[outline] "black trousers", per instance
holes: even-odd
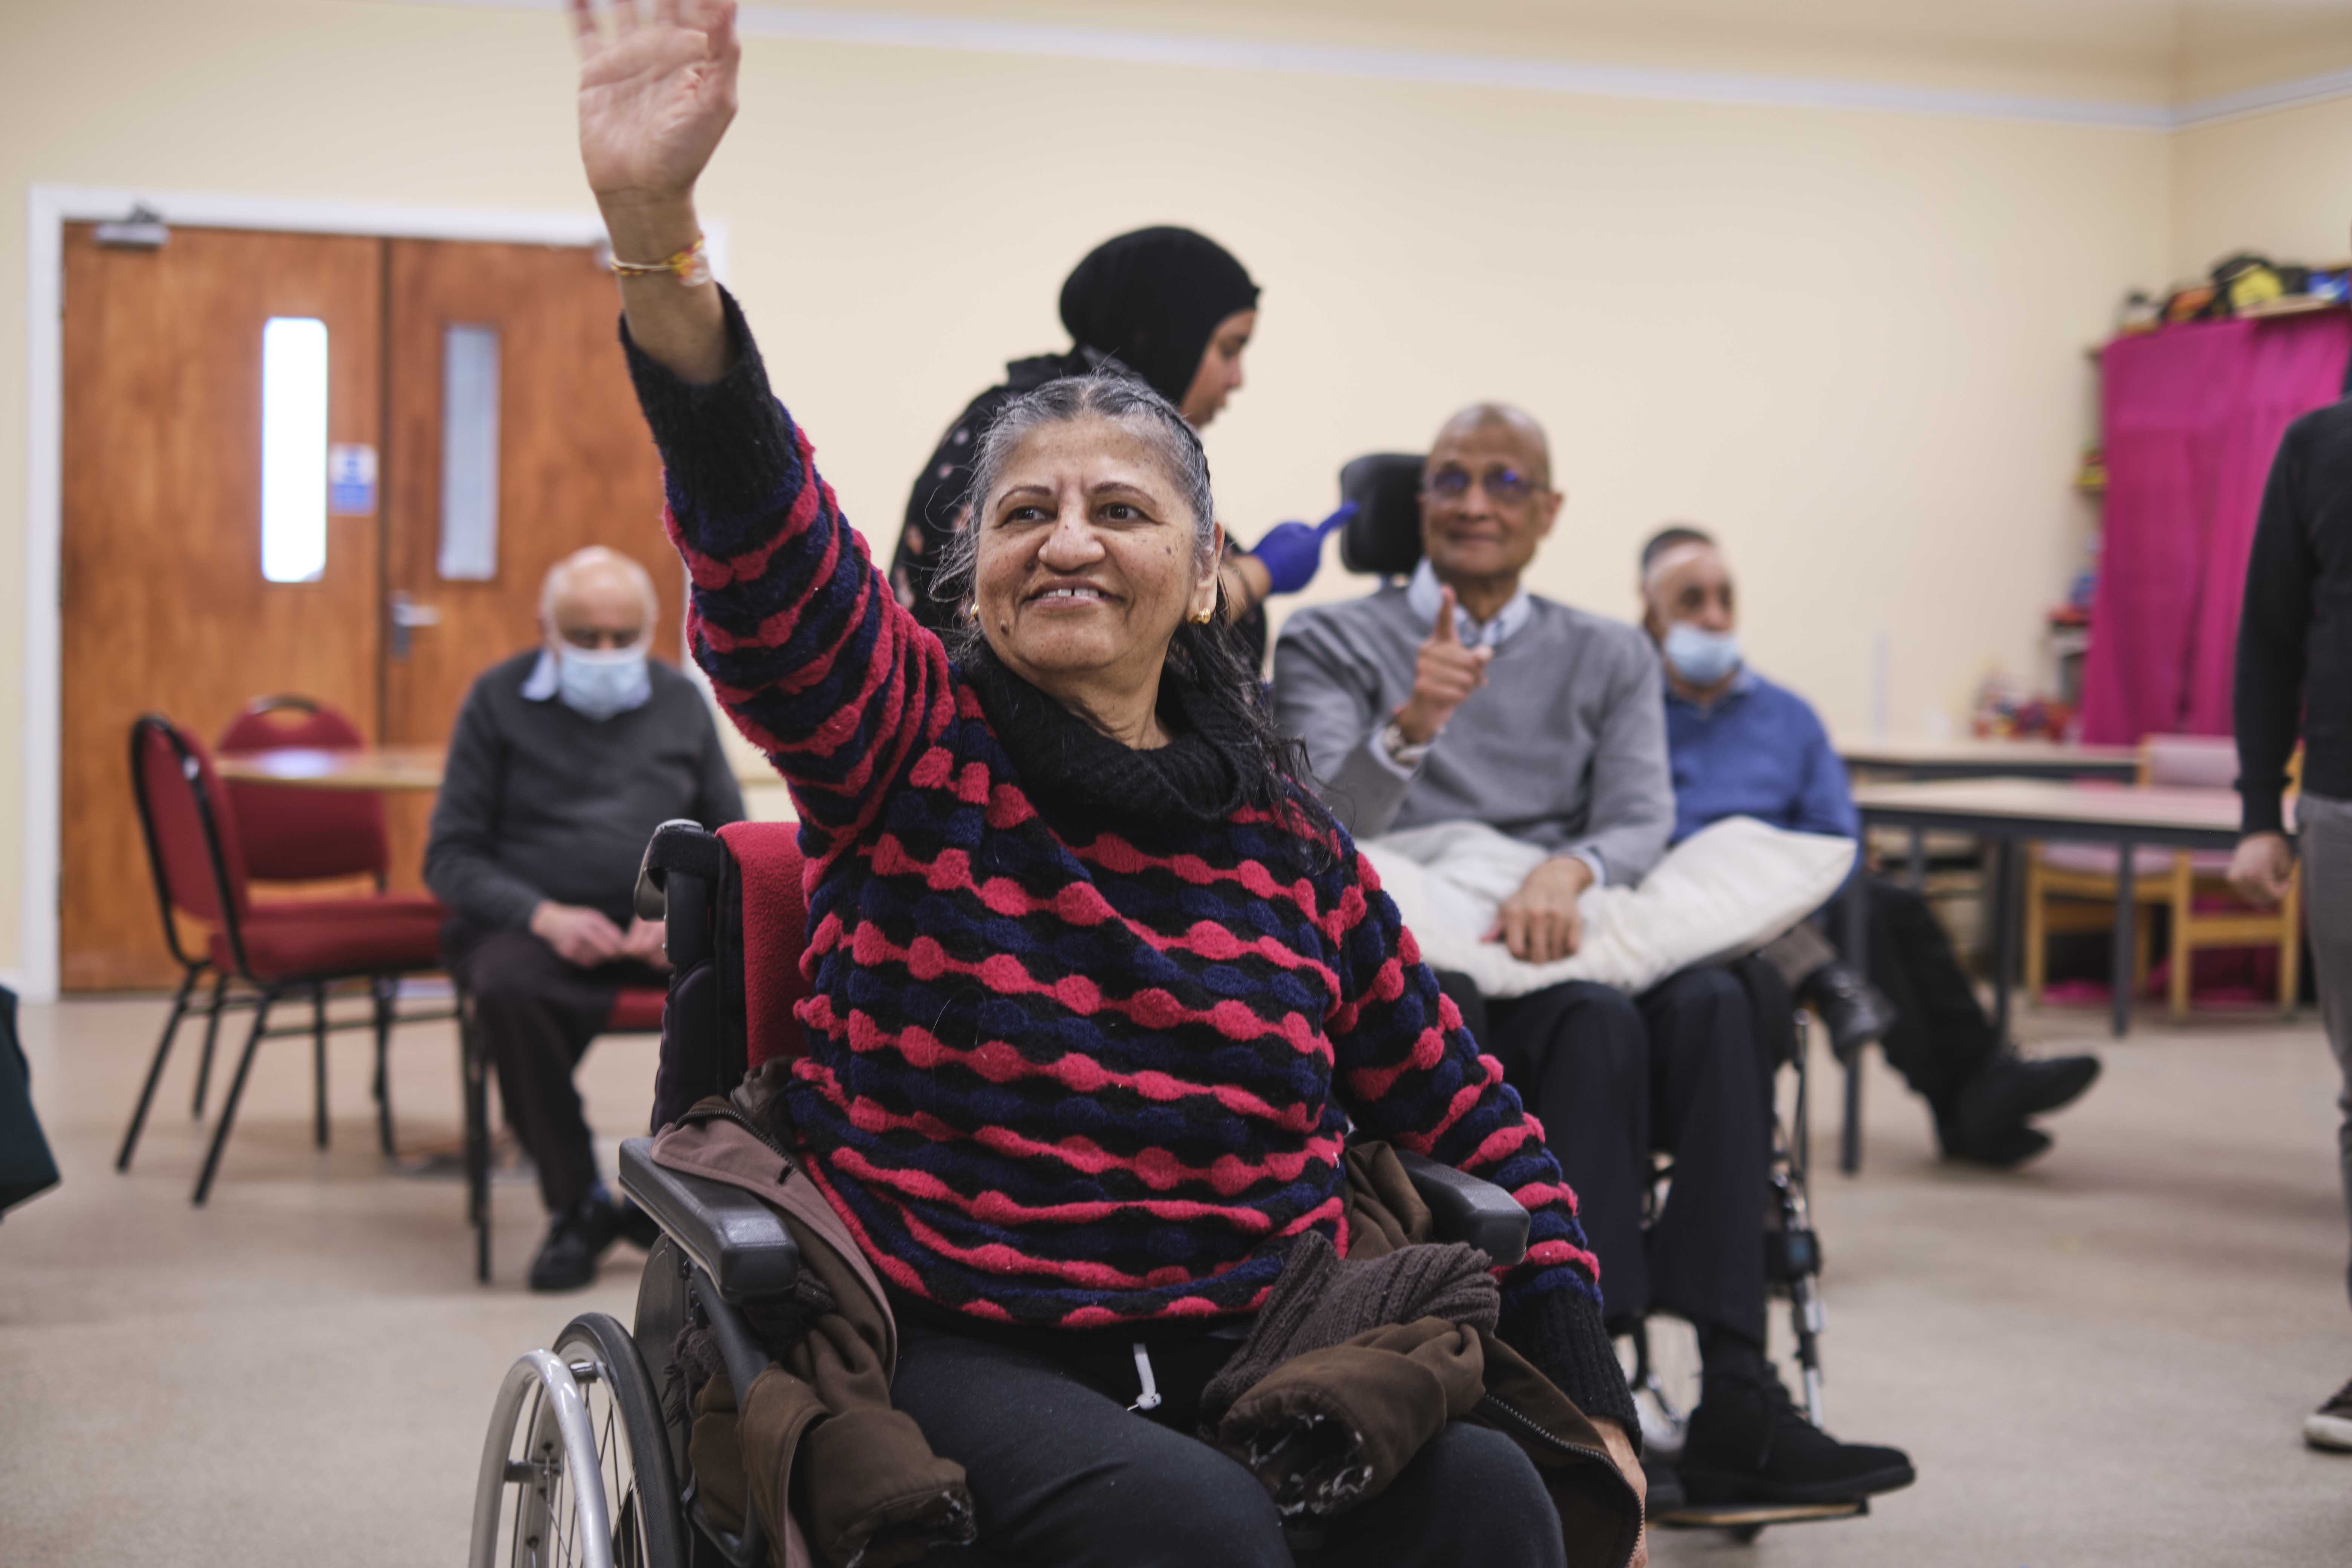
[[[628,961],[585,970],[563,961],[546,942],[527,931],[487,931],[455,919],[443,929],[443,946],[449,971],[469,997],[481,1043],[494,1065],[506,1115],[536,1167],[542,1197],[551,1214],[563,1214],[586,1195],[598,1181],[591,1134],[572,1078],[577,1064],[604,1024],[622,984],[664,984],[666,977],[649,966]]]
[[[1189,1336],[1151,1350],[1155,1383],[1167,1402],[1149,1415],[1129,1410],[1141,1392],[1130,1342],[1107,1331],[1013,1339],[947,1329],[902,1317],[893,1405],[914,1418],[935,1453],[963,1465],[977,1505],[981,1536],[971,1549],[935,1549],[926,1562],[1019,1564],[1024,1568],[1290,1568],[1295,1562],[1328,1568],[1448,1568],[1459,1563],[1494,1568],[1559,1564],[1565,1555],[1559,1517],[1533,1465],[1511,1440],[1492,1430],[1454,1422],[1431,1440],[1383,1494],[1332,1521],[1317,1551],[1294,1557],[1271,1499],[1244,1468],[1192,1436],[1200,1391],[1241,1342]]]
[[[1570,982],[1521,998],[1486,1002],[1487,1048],[1501,1060],[1507,1079],[1537,1118],[1578,1199],[1579,1217],[1600,1262],[1605,1316],[1617,1323],[1662,1309],[1761,1341],[1765,1316],[1764,1226],[1770,1132],[1772,1065],[1768,1048],[1759,1041],[1748,990],[1726,969],[1704,966],[1676,973],[1637,998],[1596,983]],[[1673,1175],[1664,1207],[1645,1237],[1642,1222],[1654,1149],[1672,1156]]]
[[[1872,876],[1866,882],[1869,980],[1895,1004],[1897,1018],[1880,1041],[1887,1060],[1939,1114],[1950,1111],[1962,1086],[2001,1049],[2001,1043],[1959,961],[1948,933],[1920,893],[1891,879]],[[1843,921],[1831,919],[1832,935],[1843,939]]]

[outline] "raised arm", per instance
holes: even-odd
[[[688,383],[716,383],[730,365],[730,351],[719,290],[706,266],[663,267],[673,257],[698,257],[702,237],[694,205],[695,185],[736,112],[740,52],[733,0],[623,0],[612,6],[610,33],[600,26],[594,0],[570,0],[583,61],[578,106],[580,144],[584,172],[601,209],[616,263],[653,269],[617,272],[631,339],[653,361]]]
[[[733,115],[739,49],[726,0],[670,0],[614,6],[608,37],[588,0],[572,0],[583,55],[579,130],[584,168],[608,225],[617,262],[647,268],[620,276],[630,369],[665,467],[668,529],[689,570],[688,644],[732,719],[787,779],[817,852],[869,826],[893,778],[954,718],[951,680],[940,644],[898,606],[813,464],[813,446],[773,396],[741,314],[700,266],[693,186]]]

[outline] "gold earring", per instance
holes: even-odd
[[[1194,625],[1208,626],[1214,617],[1214,606],[1211,605],[1202,609],[1189,617]]]

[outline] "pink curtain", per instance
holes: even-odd
[[[2103,353],[2104,437],[2108,477],[2097,587],[2084,679],[2083,738],[2086,742],[2132,744],[2149,733],[2229,734],[2234,648],[2246,560],[2270,461],[2288,423],[2340,395],[2352,347],[2352,319],[2332,310],[2309,316],[2191,324],[2115,342]]]

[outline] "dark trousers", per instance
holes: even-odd
[[[585,970],[563,961],[546,942],[527,931],[488,931],[454,920],[443,931],[443,947],[450,973],[466,993],[479,1041],[494,1065],[506,1116],[536,1167],[543,1200],[551,1215],[567,1212],[590,1192],[598,1180],[591,1134],[572,1075],[591,1041],[602,1030],[623,984],[663,984],[665,977],[649,966],[625,962]]]
[[[1895,1005],[1897,1018],[1880,1041],[1886,1058],[1940,1116],[1950,1113],[1962,1086],[2000,1050],[2001,1043],[1955,952],[1948,935],[1919,892],[1886,878],[1871,877],[1866,887],[1869,978]],[[1843,921],[1832,919],[1832,933],[1843,936]]]
[[[1724,968],[1682,971],[1637,998],[1596,983],[1570,982],[1517,999],[1488,1001],[1489,1050],[1501,1060],[1507,1079],[1544,1126],[1546,1140],[1577,1196],[1579,1217],[1600,1263],[1605,1315],[1617,1323],[1662,1309],[1759,1341],[1765,1325],[1764,1222],[1770,1137],[1771,1064],[1756,1034],[1748,990]],[[1645,1238],[1642,1216],[1655,1149],[1670,1154],[1674,1170],[1665,1205]]]
[[[914,1418],[935,1453],[963,1465],[977,1505],[981,1535],[969,1550],[934,1549],[926,1562],[1118,1568],[1289,1568],[1296,1561],[1327,1568],[1557,1565],[1565,1555],[1559,1517],[1533,1465],[1508,1437],[1484,1428],[1452,1423],[1429,1442],[1383,1494],[1331,1521],[1318,1550],[1293,1558],[1273,1502],[1250,1471],[1192,1435],[1201,1389],[1241,1343],[1202,1337],[1171,1342],[1151,1351],[1155,1381],[1167,1402],[1150,1415],[1128,1410],[1141,1392],[1130,1342],[1103,1333],[1014,1342],[902,1320],[892,1404]]]

